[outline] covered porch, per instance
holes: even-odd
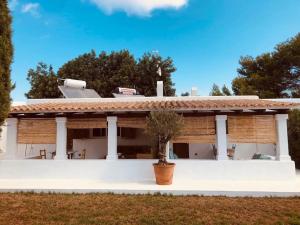
[[[10,137],[7,141],[6,159],[52,159],[56,160],[79,159],[103,159],[107,160],[130,159],[155,159],[154,146],[144,132],[147,114],[141,114],[89,117],[78,117],[72,116],[66,117],[44,118],[8,118],[7,123],[7,132]],[[196,113],[192,114],[182,114],[184,118],[184,125],[180,136],[170,142],[167,149],[169,159],[220,160],[251,160],[255,154],[266,154],[271,156],[270,160],[289,160],[287,133],[287,114],[248,114],[236,114],[220,115]]]
[[[152,143],[144,133],[147,115],[153,110],[174,110],[183,116],[184,124],[181,135],[170,142],[167,148],[169,161],[176,163],[174,179],[179,181],[192,180],[224,180],[257,181],[261,180],[278,181],[290,181],[295,179],[295,167],[289,156],[287,130],[287,112],[294,104],[275,102],[250,98],[240,99],[236,97],[223,99],[181,98],[154,98],[126,100],[101,99],[85,103],[79,102],[64,102],[65,100],[53,100],[53,103],[37,103],[13,108],[7,121],[7,144],[4,160],[0,160],[0,179],[79,179],[124,182],[154,182],[154,175],[152,165],[156,161]],[[29,156],[24,158],[26,146],[33,146],[35,156],[39,154],[39,150],[46,150],[46,160],[36,160]],[[262,153],[271,155],[271,159],[252,159],[255,153]],[[86,154],[82,158],[83,150]]]

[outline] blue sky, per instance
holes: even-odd
[[[255,56],[267,51],[271,51],[277,43],[284,41],[300,32],[300,0],[169,0],[42,0],[38,1],[10,0],[10,6],[13,17],[13,39],[15,51],[14,60],[12,67],[12,80],[17,83],[12,95],[14,101],[25,101],[24,93],[29,89],[29,84],[26,80],[27,71],[41,61],[52,64],[55,70],[68,60],[93,49],[98,53],[104,50],[109,52],[115,50],[128,49],[137,57],[148,51],[158,50],[163,57],[171,56],[177,69],[173,76],[178,95],[194,86],[198,87],[200,95],[208,95],[213,83],[230,85],[231,81],[235,76],[240,56],[249,55]]]

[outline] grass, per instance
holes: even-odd
[[[277,224],[300,224],[300,198],[240,198],[183,196],[140,195],[87,194],[86,195],[74,194],[44,194],[22,193],[12,194],[4,193],[0,195],[0,224],[8,225],[12,224],[16,225],[21,224],[57,224],[120,224],[124,225],[129,224],[149,225],[168,224],[189,224],[193,225],[200,224]]]

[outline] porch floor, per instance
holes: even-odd
[[[0,192],[46,192],[69,193],[100,193],[133,194],[152,194],[156,193],[178,195],[193,195],[216,196],[220,196],[220,195],[233,197],[238,196],[250,196],[254,197],[275,196],[281,197],[300,196],[300,170],[297,170],[296,180],[291,182],[244,182],[212,181],[185,181],[181,182],[175,181],[172,185],[166,186],[160,186],[155,184],[154,181],[136,182],[110,182],[112,183],[87,180],[67,180],[31,179],[18,180],[10,179],[0,179]]]

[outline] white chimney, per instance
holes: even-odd
[[[191,90],[191,96],[197,96],[198,95],[197,92],[198,91],[197,87],[192,87]]]
[[[157,97],[163,97],[163,81],[157,81]]]

